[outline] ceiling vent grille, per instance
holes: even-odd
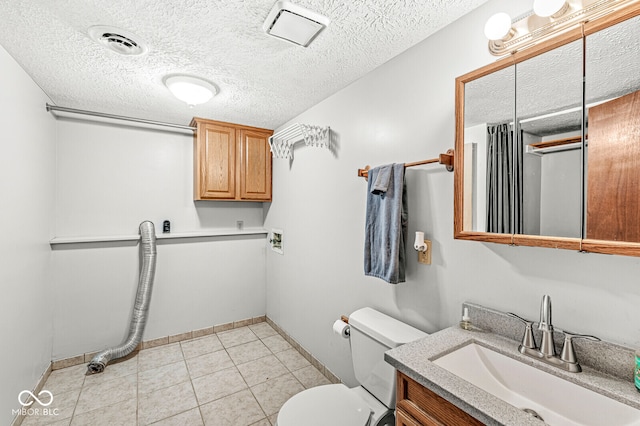
[[[263,25],[264,31],[270,35],[303,47],[308,47],[310,44],[330,22],[328,18],[309,10],[286,1],[277,1],[268,16]]]
[[[148,48],[143,44],[135,40],[139,38],[128,31],[118,28],[103,26],[93,26],[87,31],[92,39],[101,45],[118,54],[129,56],[141,55],[147,52]]]

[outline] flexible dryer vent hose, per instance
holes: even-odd
[[[95,355],[88,365],[88,369],[87,374],[94,374],[103,372],[107,364],[112,360],[127,356],[138,346],[142,339],[144,330],[147,320],[155,272],[156,254],[156,239],[154,226],[152,222],[148,221],[144,221],[140,225],[139,229],[141,237],[141,241],[142,263],[134,308],[127,338],[121,345],[116,347],[107,349]]]

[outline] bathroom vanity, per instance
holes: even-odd
[[[456,425],[460,424],[469,425],[482,425],[483,423],[477,420],[468,414],[434,392],[426,388],[403,373],[397,372],[397,379],[396,426],[443,425]]]
[[[571,373],[521,354],[518,350],[524,328],[519,321],[503,313],[472,304],[464,304],[468,307],[475,326],[473,330],[463,330],[455,326],[386,352],[384,359],[397,369],[398,386],[396,416],[397,425],[455,425],[459,424],[516,425],[542,425],[541,417],[550,426],[572,424],[595,425],[640,424],[640,396],[633,383],[634,352],[630,349],[606,342],[576,341],[576,354],[582,365],[582,373]],[[556,337],[556,346],[560,348],[562,341],[560,331]]]

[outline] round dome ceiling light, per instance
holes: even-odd
[[[208,102],[211,98],[217,94],[217,89],[210,83],[197,77],[181,75],[173,75],[165,77],[164,82],[165,85],[176,98],[186,103],[191,107]]]
[[[127,56],[141,55],[147,52],[148,50],[147,46],[139,41],[139,37],[129,31],[114,27],[100,25],[89,27],[88,33],[91,38],[99,44],[116,53]]]

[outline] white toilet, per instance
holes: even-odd
[[[396,384],[395,369],[384,360],[384,352],[390,349],[423,337],[427,334],[377,311],[371,308],[362,308],[349,315],[351,353],[355,375],[361,386],[351,389],[342,384],[318,386],[299,393],[288,400],[281,408],[277,418],[276,426],[393,426],[396,395]]]

